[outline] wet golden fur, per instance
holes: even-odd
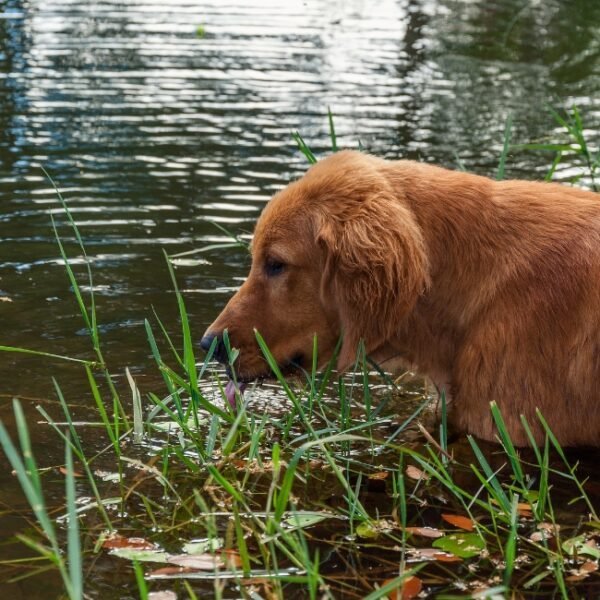
[[[254,327],[262,334],[278,362],[285,366],[293,357],[310,361],[314,333],[318,338],[320,363],[328,360],[341,333],[344,339],[337,366],[343,370],[353,363],[358,342],[363,338],[368,352],[378,361],[401,356],[404,365],[418,368],[449,394],[454,423],[462,430],[488,440],[496,438],[488,402],[496,400],[516,444],[528,443],[519,418],[523,413],[541,440],[535,409],[540,409],[561,443],[568,445],[600,445],[600,197],[594,193],[556,184],[515,181],[504,182],[409,161],[388,161],[346,150],[313,165],[304,177],[279,192],[266,207],[255,229],[250,276],[208,331],[219,334],[227,327],[232,345],[240,350],[238,372],[244,380],[264,376],[268,370],[254,338]],[[269,274],[266,263],[285,263],[280,274]]]

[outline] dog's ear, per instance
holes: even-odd
[[[324,209],[320,216],[317,239],[324,253],[324,266],[321,287],[322,301],[337,308],[344,338],[338,359],[338,370],[346,369],[354,363],[359,340],[363,339],[368,353],[391,338],[429,284],[429,264],[423,236],[413,213],[402,201],[385,190],[344,207],[340,212]]]

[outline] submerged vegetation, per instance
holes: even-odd
[[[31,508],[31,526],[17,538],[31,552],[27,557],[3,562],[3,579],[17,580],[58,570],[65,597],[140,598],[398,598],[588,598],[600,596],[600,524],[594,460],[562,449],[539,414],[547,435],[544,444],[520,451],[513,446],[497,406],[489,405],[499,433],[497,445],[483,444],[471,437],[453,440],[446,427],[445,398],[439,398],[440,423],[432,428],[421,425],[432,413],[433,398],[418,384],[391,379],[368,360],[360,347],[354,372],[340,377],[330,366],[321,373],[316,372],[318,342],[315,338],[312,368],[292,383],[283,377],[259,333],[256,338],[277,380],[238,397],[235,409],[226,401],[220,371],[211,360],[214,344],[203,362],[195,355],[195,338],[172,264],[167,256],[182,329],[175,335],[156,315],[144,323],[149,346],[164,387],[143,394],[127,370],[128,389],[119,389],[103,355],[94,295],[93,274],[88,261],[83,273],[76,273],[54,220],[57,243],[94,352],[92,362],[38,352],[33,353],[80,362],[97,409],[97,423],[77,423],[58,381],[54,382],[62,416],[37,408],[64,448],[64,503],[59,507],[48,504],[43,493],[53,469],[40,468],[35,458],[22,405],[14,400],[17,443],[0,423],[0,442]],[[567,116],[556,115],[570,139],[559,143],[511,147],[508,122],[498,176],[503,176],[509,149],[554,151],[550,179],[567,151],[581,155],[590,184],[595,187],[600,157],[587,146],[580,114],[575,108]],[[56,190],[80,256],[86,258],[84,243],[64,200]],[[87,444],[85,428],[97,426],[105,433],[105,447]],[[298,133],[294,139],[311,163],[317,160]],[[329,115],[332,149],[337,147],[333,118]],[[237,350],[228,348],[232,364]],[[4,351],[30,351],[2,346]]]

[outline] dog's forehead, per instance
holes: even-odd
[[[301,190],[296,189],[295,184],[291,184],[272,198],[265,208],[258,221],[255,228],[251,249],[253,255],[269,253],[274,250],[285,249],[286,253],[293,253],[296,249],[301,250],[310,236],[311,222],[309,211]]]

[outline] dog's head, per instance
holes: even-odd
[[[369,353],[389,340],[428,284],[428,263],[421,232],[401,190],[394,187],[384,173],[387,162],[361,153],[345,151],[336,154],[311,167],[305,176],[280,192],[268,203],[257,224],[252,245],[252,265],[248,278],[204,335],[201,344],[205,349],[227,329],[231,346],[240,350],[235,367],[240,381],[247,381],[270,375],[270,370],[255,338],[255,329],[261,334],[278,364],[284,369],[311,365],[313,349],[313,337],[317,336],[319,365],[330,359],[341,335],[343,340],[338,359],[338,369],[343,370],[353,363],[359,340],[363,340]],[[216,355],[219,360],[226,361],[223,345],[218,341]]]

